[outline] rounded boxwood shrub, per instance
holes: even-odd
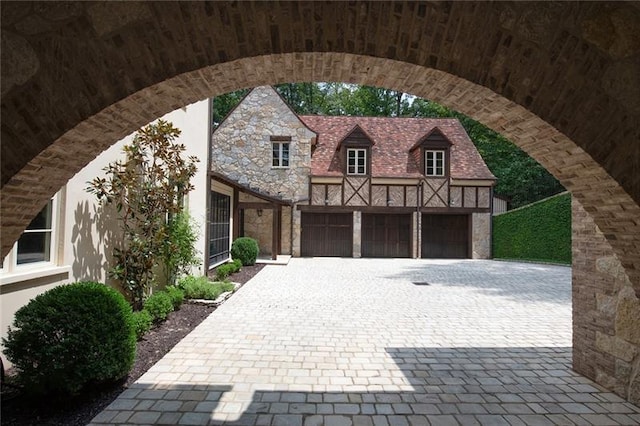
[[[17,379],[27,392],[39,394],[54,393],[77,394],[85,385],[121,379],[128,374],[134,362],[136,343],[131,307],[120,293],[104,284],[93,282],[80,282],[56,287],[36,297],[16,312],[14,321],[8,332],[7,339],[2,338],[5,348],[4,353],[18,371]]]
[[[171,300],[174,310],[178,310],[184,301],[185,297],[184,292],[176,286],[168,286],[165,290],[169,296]]]
[[[231,251],[232,258],[240,260],[244,266],[254,265],[256,261],[257,257],[259,253],[259,248],[258,243],[255,239],[248,237],[240,237],[233,241]]]
[[[174,309],[171,298],[167,292],[163,291],[160,291],[153,294],[146,299],[143,305],[143,309],[147,311],[151,316],[153,321],[156,322],[164,321],[167,317]]]
[[[137,340],[141,340],[144,335],[150,330],[153,320],[151,315],[147,310],[142,310],[133,312],[133,322]]]

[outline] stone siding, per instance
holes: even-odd
[[[491,233],[491,222],[492,218],[490,213],[472,213],[472,259],[491,259],[491,253],[492,240]]]
[[[315,135],[297,117],[271,87],[263,86],[253,90],[249,94],[213,133],[211,152],[211,170],[221,174],[239,183],[269,195],[295,201],[308,198],[308,177],[310,173],[311,151],[311,143]],[[291,137],[288,168],[272,168],[272,136]]]
[[[611,254],[611,248],[605,237],[589,215],[576,199],[572,198],[573,329],[573,366],[575,370],[636,404],[640,404],[640,301],[635,293],[631,282],[618,258]]]
[[[353,214],[353,258],[360,258],[362,255],[362,211],[354,211]]]

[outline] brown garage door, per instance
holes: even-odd
[[[352,243],[352,239],[353,213],[313,213],[303,212],[301,218],[302,226],[301,233],[301,256],[352,257],[353,252]]]
[[[403,258],[410,257],[411,241],[411,214],[362,214],[362,257],[378,257],[391,258],[396,257]]]
[[[469,236],[469,215],[430,215],[424,214],[422,217],[422,258],[468,258]]]

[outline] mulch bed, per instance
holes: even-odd
[[[21,394],[19,390],[6,385],[2,390],[1,421],[3,425],[26,425],[75,426],[86,425],[90,421],[168,352],[183,338],[215,310],[214,306],[186,303],[178,310],[171,313],[166,321],[153,328],[137,345],[136,357],[134,365],[128,376],[119,382],[85,390],[81,395],[72,399],[56,400],[55,395],[37,398],[29,398]],[[243,285],[266,265],[258,264],[253,266],[246,266],[229,278]]]

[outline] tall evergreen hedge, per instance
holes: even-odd
[[[493,217],[493,258],[525,260],[571,264],[571,198],[569,192]]]

